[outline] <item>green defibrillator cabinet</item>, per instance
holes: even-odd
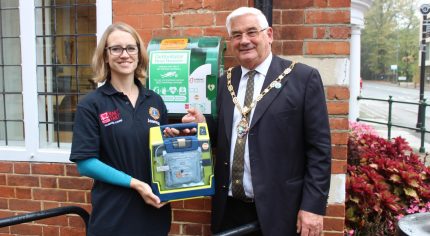
[[[208,115],[216,116],[216,105],[217,83],[218,79],[224,72],[224,63],[223,56],[225,49],[225,44],[221,37],[184,37],[180,38],[153,38],[149,43],[147,48],[149,56],[149,73],[148,88],[161,95],[167,107],[168,111],[170,117],[181,117],[186,113],[186,109],[193,107],[199,109],[203,114]]]

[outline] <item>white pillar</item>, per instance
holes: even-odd
[[[355,121],[359,116],[359,106],[358,102],[357,97],[360,93],[360,79],[361,61],[360,63],[361,57],[361,27],[356,25],[352,25],[351,33],[350,48],[350,77],[349,88],[350,92],[349,107],[349,121]]]
[[[349,121],[355,121],[359,116],[359,106],[357,98],[360,92],[360,77],[361,63],[360,64],[361,56],[361,31],[364,27],[364,14],[370,7],[375,0],[351,0],[351,28],[350,51],[350,76],[349,87],[350,91],[349,110]]]

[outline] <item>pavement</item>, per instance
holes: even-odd
[[[399,136],[403,138],[408,142],[410,147],[412,147],[415,152],[421,156],[424,161],[425,158],[426,164],[428,167],[430,164],[430,157],[425,157],[430,154],[430,143],[426,142],[424,142],[424,146],[425,152],[423,153],[419,153],[419,152],[421,145],[421,139],[415,136],[412,132],[416,132],[417,131],[403,129],[401,128],[392,127],[391,132],[391,138],[399,137]],[[387,137],[387,129],[386,125],[373,124],[367,123],[368,124],[372,126],[376,131],[380,137]],[[426,136],[430,135],[430,134],[426,134]]]
[[[402,128],[392,127],[391,132],[391,138],[393,138],[401,136],[406,140],[416,153],[420,155],[423,161],[425,161],[427,166],[430,166],[430,142],[424,142],[424,146],[425,152],[420,154],[419,152],[421,145],[421,140],[418,132],[413,130],[404,129]],[[372,83],[384,83],[385,86],[389,86],[406,88],[413,89],[419,91],[419,83],[407,82],[393,83],[385,81],[372,81]],[[366,123],[374,128],[380,137],[388,138],[387,126],[378,124],[370,123]],[[424,87],[424,91],[430,91],[430,83],[427,83]],[[360,107],[361,110],[364,110],[364,112],[370,112],[365,110],[368,108]],[[430,133],[426,133],[426,137],[430,137]],[[385,120],[383,121],[380,122],[386,122]],[[366,81],[363,82],[366,83]]]

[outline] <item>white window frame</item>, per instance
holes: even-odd
[[[23,0],[19,0],[20,35],[21,49],[21,59],[22,81],[23,89],[22,93],[23,97],[23,103],[25,142],[25,146],[0,146],[0,160],[16,161],[47,162],[56,162],[69,163],[70,149],[61,149],[39,148],[39,127],[37,89],[36,56],[36,43],[35,20],[35,5],[34,1]],[[112,0],[96,0],[97,30],[97,42],[99,41],[104,31],[112,22]]]

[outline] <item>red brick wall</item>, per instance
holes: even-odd
[[[326,89],[326,97],[330,122],[332,145],[332,174],[346,174],[346,169],[348,131],[349,125],[348,126],[349,95],[349,88],[342,86],[328,86]],[[324,236],[343,236],[345,213],[345,204],[329,204],[326,216],[324,219]],[[346,186],[331,186],[331,188],[343,188]]]
[[[0,164],[0,218],[21,214],[64,206],[79,206],[91,212],[90,197],[90,189],[92,185],[92,180],[85,177],[79,177],[74,164],[47,163],[9,162],[3,161]],[[41,235],[50,236],[85,235],[84,223],[80,217],[76,215],[66,215],[37,221],[33,224],[27,223],[14,226],[0,228],[0,235]]]
[[[273,52],[278,55],[301,55],[322,58],[349,57],[350,19],[350,0],[273,0],[273,24],[275,40],[273,44]],[[89,192],[93,181],[84,177],[79,177],[73,164],[8,162],[4,161],[0,163],[0,218],[59,206],[76,205],[91,211]],[[187,35],[192,36],[213,35],[226,37],[225,19],[231,10],[241,6],[253,6],[253,0],[113,0],[113,21],[123,21],[135,27],[147,43],[153,36],[176,36]],[[332,174],[346,174],[347,137],[348,123],[347,119],[349,92],[347,87],[337,86],[326,86],[326,95],[332,134]],[[210,235],[210,198],[173,202],[173,222],[170,235]],[[82,220],[76,215],[68,215],[37,221],[33,224],[21,224],[16,226],[0,228],[0,235],[43,235],[47,236],[66,235],[85,235]],[[324,222],[324,236],[339,236],[343,235],[345,213],[343,204],[330,204]],[[225,54],[226,67],[233,66],[235,62],[228,48]],[[343,186],[331,186],[338,189]]]

